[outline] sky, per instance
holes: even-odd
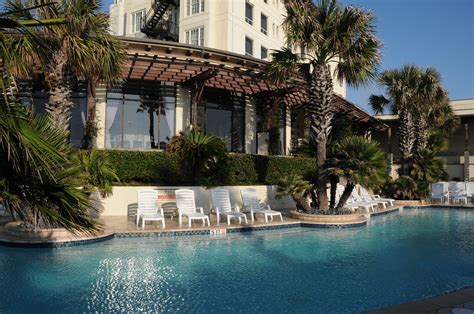
[[[435,67],[441,74],[444,87],[448,90],[450,99],[461,99],[474,98],[474,0],[342,0],[342,3],[356,5],[373,11],[377,19],[376,24],[379,39],[383,42],[382,53],[382,61],[379,71],[401,67],[406,64],[414,64],[426,67]],[[368,102],[370,94],[379,94],[384,91],[375,84],[357,88],[347,87],[347,99],[371,112]]]

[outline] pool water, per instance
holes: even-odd
[[[392,305],[449,291],[474,284],[474,210],[415,209],[371,219],[368,226],[346,229],[324,229],[298,228],[230,235],[225,238],[196,237],[115,239],[97,244],[56,249],[28,249],[0,247],[0,313],[34,313],[133,312],[273,312],[354,313]]]

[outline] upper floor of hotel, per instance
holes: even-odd
[[[264,60],[270,61],[272,50],[280,49],[286,45],[285,38],[285,31],[282,25],[285,14],[284,0],[114,0],[110,7],[111,31],[118,36],[160,39],[223,50],[229,52],[245,55]],[[334,81],[334,89],[336,93],[343,97],[347,96],[345,82]]]

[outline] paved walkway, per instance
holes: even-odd
[[[437,314],[474,314],[474,286],[461,289],[457,291],[415,301],[378,310],[366,312],[372,314],[385,314],[389,313],[412,314],[424,313]]]

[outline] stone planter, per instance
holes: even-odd
[[[14,222],[10,222],[3,226],[4,233],[10,236],[26,241],[52,242],[65,241],[71,241],[91,238],[91,236],[87,234],[78,233],[74,234],[63,228],[45,229],[40,228],[36,229],[36,231],[22,227],[20,226],[21,222],[16,221]]]
[[[344,224],[362,222],[367,221],[364,215],[359,213],[355,214],[339,215],[316,215],[300,213],[296,211],[290,211],[290,216],[301,221],[314,223],[329,224]]]

